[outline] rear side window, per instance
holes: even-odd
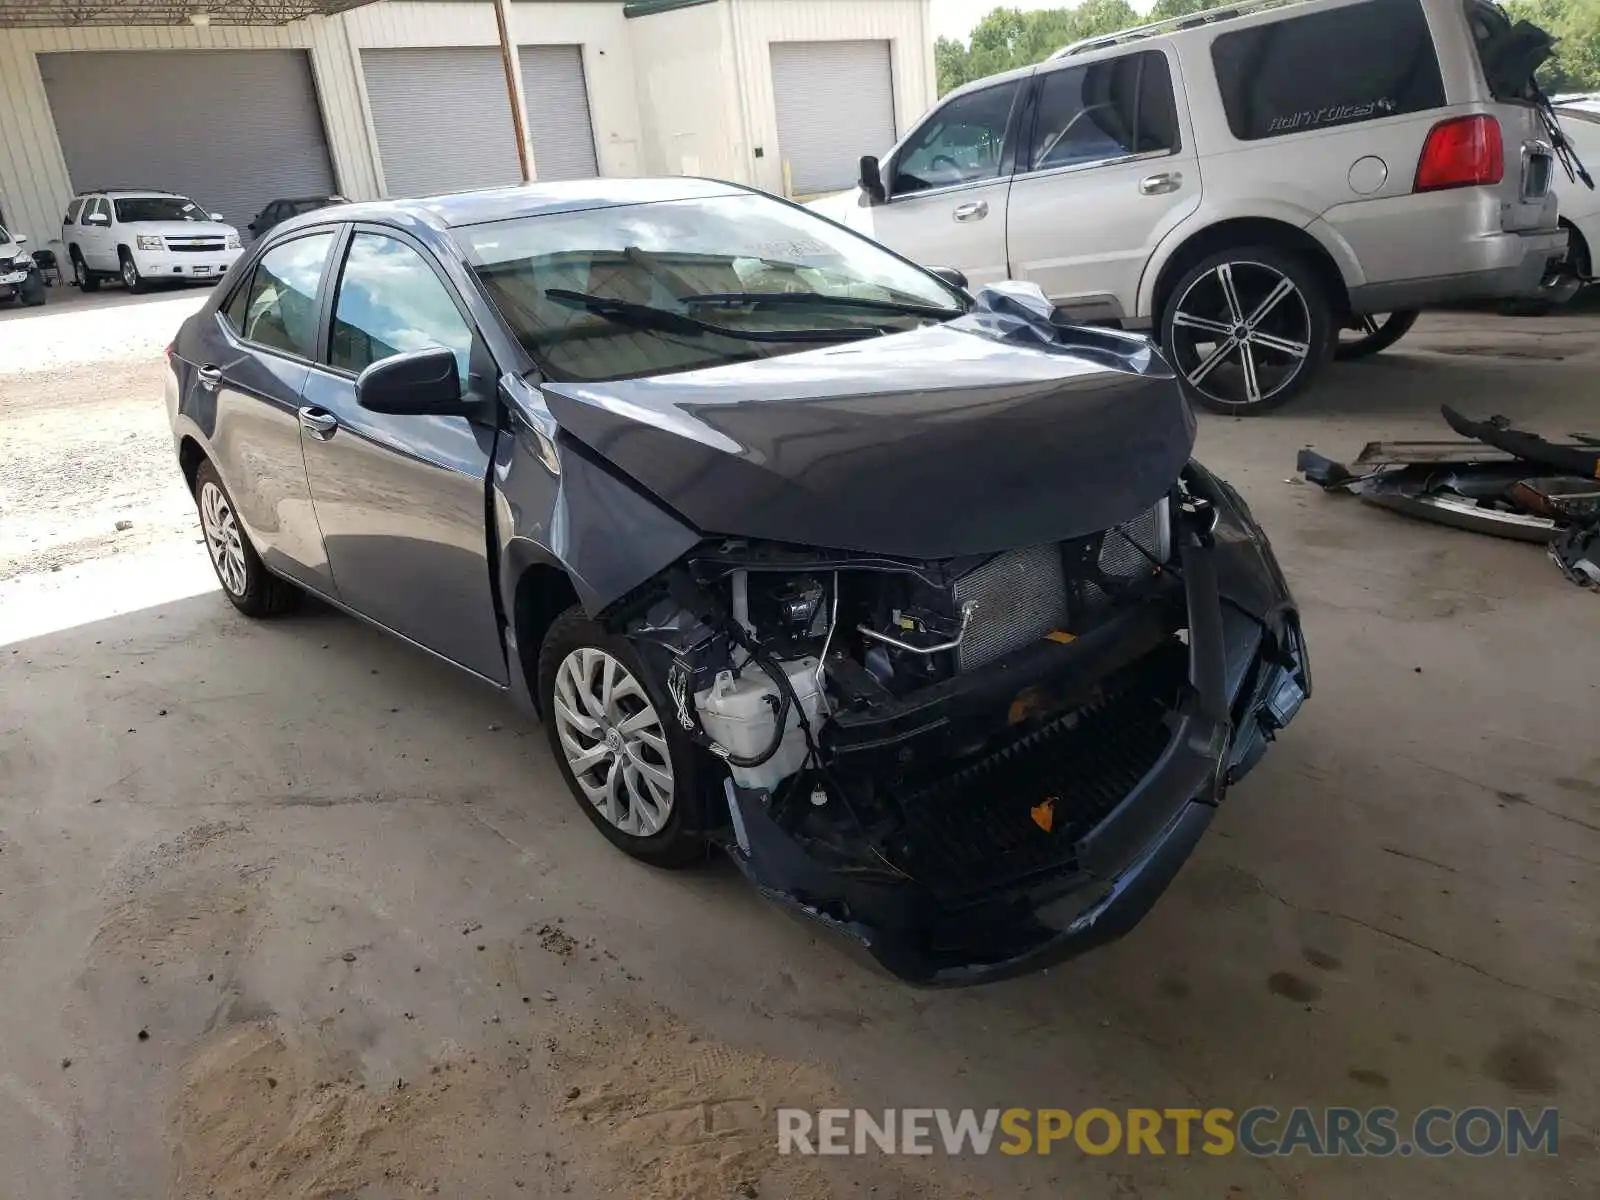
[[[896,160],[890,191],[895,195],[992,179],[999,175],[1005,134],[1020,82],[1013,81],[962,96],[948,103],[918,129]]]
[[[1446,103],[1438,59],[1419,0],[1371,0],[1363,4],[1289,18],[1218,36],[1211,51],[1230,129],[1239,140],[1256,140],[1440,108]]]
[[[1050,72],[1042,80],[1029,160],[1035,170],[1101,161],[1137,154],[1171,152],[1179,147],[1174,95],[1166,56],[1160,52],[1143,52]]]
[[[84,200],[80,199],[74,199],[71,203],[63,219],[63,225],[72,225],[76,223],[79,214],[84,204]]]
[[[263,346],[308,358],[315,352],[317,317],[317,286],[334,237],[332,231],[300,238],[273,247],[260,260],[249,285],[240,332],[243,337]],[[230,320],[234,309],[230,304]]]

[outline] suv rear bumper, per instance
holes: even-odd
[[[1500,233],[1474,239],[1461,246],[1463,271],[1403,280],[1367,284],[1350,290],[1351,307],[1355,313],[1377,313],[1423,308],[1470,300],[1536,297],[1559,301],[1569,297],[1577,285],[1562,269],[1567,255],[1568,231],[1559,228],[1525,233]]]

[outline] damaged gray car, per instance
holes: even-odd
[[[1191,458],[1195,421],[1168,366],[1145,338],[1057,324],[1039,292],[1014,284],[969,292],[806,210],[730,184],[682,180],[590,181],[322,210],[279,225],[242,260],[169,349],[168,401],[178,453],[223,591],[247,615],[273,616],[309,592],[391,631],[514,695],[543,719],[558,767],[582,811],[619,849],[654,865],[686,865],[720,846],[761,891],[853,940],[897,976],[924,984],[971,983],[1037,969],[1120,935],[1142,918],[1184,862],[1223,799],[1311,691],[1297,609],[1264,534],[1237,493]]]

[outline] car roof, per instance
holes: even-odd
[[[657,202],[749,194],[752,190],[733,183],[686,177],[661,178],[603,178],[522,185],[412,199],[350,202],[293,217],[276,228],[273,233],[324,224],[369,221],[380,223],[420,224],[441,230],[523,217]]]

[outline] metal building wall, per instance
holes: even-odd
[[[718,1],[635,17],[628,21],[633,42],[644,148],[643,163],[647,174],[705,176],[749,184],[752,180],[751,160],[734,63],[728,0]]]

